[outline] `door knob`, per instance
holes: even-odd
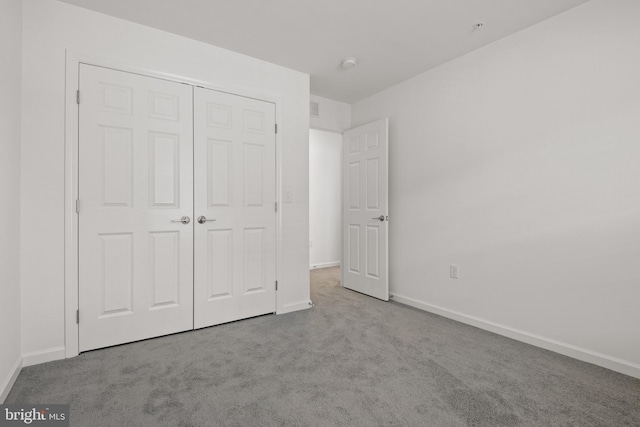
[[[380,215],[379,217],[372,218],[372,220],[378,220],[382,222],[386,219],[385,218],[384,215]]]
[[[200,216],[197,218],[197,222],[201,224],[203,224],[207,222],[207,221],[212,222],[217,220],[213,219],[208,219],[204,216]]]
[[[191,221],[189,216],[183,216],[179,219],[175,219],[170,221],[173,222],[180,222],[184,224],[189,224],[190,222]]]

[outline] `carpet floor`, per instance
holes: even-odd
[[[640,380],[392,302],[384,302],[341,288],[337,267],[311,272],[313,309],[278,316],[272,315],[85,353],[77,357],[24,368],[5,403],[70,403],[72,426],[372,426],[393,425],[426,426],[640,426]]]

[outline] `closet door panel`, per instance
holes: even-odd
[[[82,64],[80,70],[79,141],[79,189],[79,347],[82,351],[129,342],[186,330],[193,328],[193,222],[184,223],[179,220],[183,217],[193,218],[193,142],[192,87],[185,85],[135,74]]]
[[[194,233],[194,323],[196,328],[209,326],[269,313],[275,312],[276,214],[275,104],[207,89],[196,88],[194,95],[194,196],[196,221]]]

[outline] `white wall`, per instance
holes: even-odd
[[[310,268],[320,268],[339,265],[341,261],[341,218],[342,212],[341,195],[342,135],[338,133],[311,129],[309,133],[309,191],[310,243]]]
[[[342,132],[351,128],[351,106],[352,105],[330,99],[314,95],[310,95],[310,101],[319,104],[319,116],[310,116],[310,126],[315,129],[327,130],[331,131]]]
[[[387,116],[390,122],[390,288],[396,299],[485,328],[640,377],[640,149],[640,2],[633,0],[595,0],[448,63],[353,105],[354,126]],[[449,263],[460,265],[460,280],[449,279]]]
[[[22,187],[22,239],[21,254],[23,355],[27,364],[64,357],[64,219],[65,51],[116,62],[123,65],[157,71],[223,86],[234,92],[267,93],[281,98],[279,132],[279,142],[282,152],[282,187],[292,191],[292,202],[281,204],[282,257],[279,261],[277,309],[280,313],[309,307],[308,244],[308,168],[309,82],[308,75],[202,43],[51,0],[24,0],[23,136],[21,169]]]
[[[20,305],[19,260],[20,178],[19,170],[20,160],[22,34],[22,9],[21,0],[3,0],[0,4],[0,56],[2,63],[0,67],[0,201],[0,278],[0,403],[3,402],[20,368],[21,357],[20,352]]]

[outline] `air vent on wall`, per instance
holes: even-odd
[[[316,102],[310,102],[310,115],[315,117],[319,117],[319,104]]]

